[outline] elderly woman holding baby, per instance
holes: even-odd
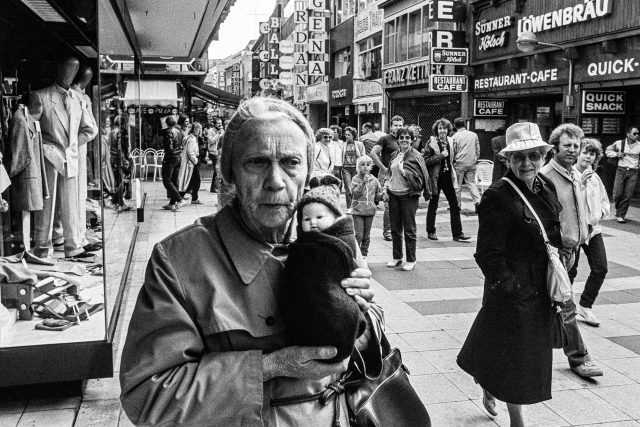
[[[240,106],[230,122],[223,141],[221,171],[225,181],[235,185],[235,199],[214,215],[206,216],[156,244],[148,264],[144,283],[135,307],[122,357],[120,376],[122,406],[134,424],[157,425],[304,425],[313,420],[314,425],[330,426],[338,419],[341,425],[349,425],[344,395],[338,395],[339,405],[320,405],[317,400],[272,407],[271,401],[321,392],[345,371],[348,359],[334,363],[321,362],[336,355],[335,347],[294,347],[288,342],[276,298],[280,288],[292,230],[292,217],[311,175],[314,161],[314,135],[306,119],[291,105],[277,99],[253,98]],[[374,293],[370,288],[370,270],[358,268],[340,283],[367,315],[369,324],[378,331],[380,327],[379,309],[369,310]],[[357,341],[361,348],[379,343],[369,331]]]

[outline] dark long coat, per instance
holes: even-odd
[[[479,227],[476,260],[485,277],[483,304],[461,350],[457,361],[460,367],[475,378],[479,384],[499,400],[516,404],[530,404],[551,399],[552,355],[551,328],[554,314],[546,286],[546,271],[548,257],[539,226],[535,218],[509,183],[501,180],[491,185],[484,193],[479,206]],[[507,176],[520,188],[536,211],[543,223],[552,245],[557,246],[561,243],[558,214],[561,208],[555,195],[555,189],[550,181],[538,174],[542,188],[537,194],[532,192],[509,169]]]

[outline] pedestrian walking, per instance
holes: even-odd
[[[479,139],[476,133],[466,129],[464,119],[460,117],[454,120],[454,124],[456,131],[452,137],[453,144],[452,163],[455,170],[458,186],[456,190],[458,205],[462,207],[461,192],[461,188],[464,181],[469,189],[476,212],[480,199],[480,194],[476,182],[476,168],[480,154],[480,148]]]
[[[194,122],[187,137],[184,139],[181,160],[178,189],[182,198],[189,194],[191,199],[191,204],[203,204],[198,198],[198,193],[201,182],[199,170],[198,145],[198,139],[201,135],[202,131],[202,125],[198,122]]]
[[[541,173],[554,184],[557,197],[562,207],[560,214],[560,222],[562,245],[559,252],[560,258],[568,271],[572,268],[578,249],[588,240],[588,231],[586,211],[581,190],[581,176],[574,166],[578,157],[584,135],[582,129],[572,123],[565,123],[555,128],[550,135],[549,142],[554,148],[553,158],[541,169]],[[567,337],[567,343],[564,347],[564,352],[568,359],[570,367],[579,376],[587,378],[604,375],[602,369],[593,362],[583,341],[576,319],[576,307],[573,297],[562,307],[561,313]]]
[[[130,150],[126,127],[126,121],[123,115],[118,115],[114,119],[109,138],[109,158],[114,180],[113,185],[114,191],[109,206],[120,212],[133,209],[126,204],[124,199],[125,187],[126,182],[130,180],[131,166],[129,155]]]
[[[398,146],[396,134],[398,130],[404,126],[404,119],[397,115],[391,118],[391,128],[390,133],[379,138],[376,144],[372,149],[369,155],[373,160],[379,171],[378,178],[381,184],[384,188],[387,177],[391,155],[398,150]],[[383,238],[387,241],[392,241],[391,228],[389,217],[389,210],[388,199],[385,198],[384,204],[383,223]]]
[[[213,172],[210,190],[213,193],[219,191],[218,160],[220,155],[221,139],[223,137],[224,133],[223,123],[221,118],[215,118],[213,122],[213,126],[210,130],[208,136],[208,153],[212,163]]]
[[[555,311],[548,293],[546,276],[548,253],[538,222],[526,206],[524,201],[507,181],[501,180],[494,183],[484,192],[478,209],[479,227],[475,258],[485,277],[482,307],[479,311],[457,358],[458,365],[482,387],[484,408],[493,416],[497,415],[495,399],[506,402],[512,427],[524,427],[524,421],[521,406],[532,404],[551,399],[552,361],[552,324]],[[551,244],[556,247],[561,246],[558,215],[561,208],[549,180],[539,173],[545,153],[552,148],[542,140],[537,125],[533,123],[517,123],[506,131],[506,148],[501,151],[507,157],[510,167],[506,175],[526,198],[542,222]]]
[[[314,157],[312,177],[325,175],[328,174],[333,174],[334,162],[331,146],[333,135],[333,131],[328,128],[321,128],[316,131],[315,136],[316,142],[314,148]]]
[[[599,326],[600,322],[593,312],[592,307],[608,272],[607,254],[602,236],[601,221],[610,215],[610,204],[605,187],[600,178],[594,171],[603,155],[602,147],[599,141],[589,138],[585,138],[575,167],[580,174],[582,196],[585,202],[588,227],[590,231],[587,242],[580,246],[586,256],[590,267],[590,272],[576,309],[577,318],[582,321],[592,326]],[[580,253],[580,249],[576,253],[574,264],[568,272],[569,277],[572,283],[576,277]]]
[[[385,189],[385,196],[388,200],[392,239],[393,259],[387,263],[387,267],[394,268],[404,271],[410,271],[414,269],[416,262],[416,215],[420,195],[424,195],[425,199],[429,200],[431,193],[428,173],[421,154],[411,146],[415,140],[415,135],[409,127],[402,127],[396,131],[398,148],[391,156],[387,178],[384,185]],[[403,264],[403,239],[405,244],[406,254],[406,262]]]
[[[363,155],[357,159],[357,174],[352,178],[350,187],[353,198],[352,203],[352,213],[356,240],[360,247],[361,252],[366,262],[370,241],[370,233],[378,202],[382,197],[382,187],[377,179],[370,173],[373,166],[373,160],[367,155]]]
[[[617,159],[617,165],[613,190],[613,196],[615,207],[615,214],[617,222],[621,223],[625,223],[631,199],[634,193],[638,179],[639,169],[640,144],[638,141],[640,131],[637,126],[630,126],[627,128],[626,139],[617,141],[606,148],[606,155],[608,159]]]
[[[178,180],[180,169],[181,158],[183,146],[183,139],[181,130],[177,127],[177,123],[173,117],[169,116],[166,120],[167,127],[163,140],[163,146],[165,153],[162,164],[162,175],[163,185],[167,192],[169,199],[169,203],[161,208],[168,210],[178,209],[183,206],[184,202],[178,191]]]
[[[342,138],[344,133],[342,128],[337,125],[331,125],[330,128],[333,133],[333,137],[331,142],[329,146],[330,148],[330,153],[332,160],[333,168],[332,172],[340,181],[340,190],[342,190],[343,181],[342,180],[342,173],[344,150],[344,146],[345,142]]]
[[[366,153],[363,143],[357,140],[357,131],[354,127],[347,126],[344,131],[345,140],[342,152],[343,153],[342,164],[342,181],[344,185],[347,213],[351,213],[352,202],[351,183],[352,179],[356,174],[357,159]]]
[[[433,135],[425,148],[424,159],[427,166],[433,189],[433,193],[429,202],[427,213],[426,229],[429,240],[438,240],[435,224],[440,192],[443,192],[449,204],[450,212],[450,225],[454,241],[468,241],[471,237],[463,233],[460,214],[460,208],[456,194],[458,183],[451,163],[452,141],[450,135],[452,131],[451,121],[442,118],[433,123],[432,130]]]

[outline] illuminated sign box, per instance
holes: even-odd
[[[479,117],[501,117],[506,116],[506,100],[502,99],[493,99],[482,98],[474,100],[474,116]]]
[[[468,48],[446,48],[432,47],[431,50],[431,57],[430,57],[432,65],[468,65],[469,55]]]
[[[608,91],[584,90],[582,94],[582,114],[589,114],[621,115],[625,114],[626,92],[622,91]]]
[[[468,92],[468,77],[465,75],[430,75],[430,92]]]

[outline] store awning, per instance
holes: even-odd
[[[239,96],[233,94],[198,81],[192,80],[188,80],[186,83],[187,88],[196,96],[202,98],[206,101],[236,108],[239,104],[241,99]]]
[[[177,91],[177,84],[175,81],[159,80],[141,80],[139,86],[137,81],[130,80],[126,82],[125,96],[123,100],[128,104],[143,105],[143,104],[152,105],[177,105],[178,98]]]

